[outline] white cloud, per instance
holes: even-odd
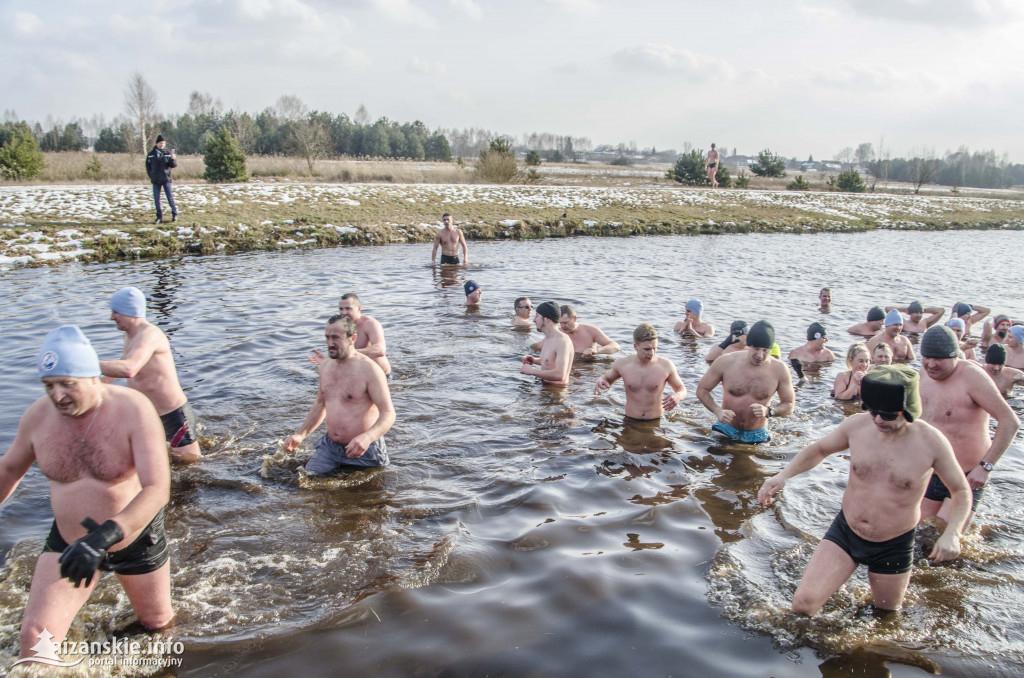
[[[1024,18],[1024,11],[1019,0],[846,0],[853,12],[863,15],[913,23],[949,26],[960,28],[982,26],[1000,26],[1008,22],[1018,21]]]
[[[443,76],[447,71],[445,65],[439,62],[431,62],[423,60],[418,56],[414,56],[411,62],[407,63],[407,70],[411,73],[425,75],[432,75]]]
[[[483,16],[483,11],[479,4],[473,0],[448,0],[449,5],[455,9],[464,13],[473,19],[480,20]]]
[[[379,12],[398,23],[415,25],[420,27],[434,29],[437,25],[436,20],[429,14],[413,4],[408,0],[370,0],[370,4]]]
[[[37,16],[29,12],[15,12],[13,24],[16,31],[24,35],[32,35],[36,33],[42,25],[41,19]]]
[[[551,5],[568,12],[580,14],[593,15],[598,13],[600,9],[599,5],[593,0],[540,0],[544,4]]]
[[[702,81],[719,78],[731,78],[735,76],[734,69],[727,62],[710,56],[698,54],[684,48],[661,44],[646,43],[641,45],[623,49],[612,55],[612,61],[620,67],[629,70],[658,73],[670,73],[683,76],[694,81]]]
[[[808,77],[811,86],[832,88],[859,93],[882,93],[893,91],[903,92],[910,89],[922,88],[928,90],[937,89],[941,84],[941,80],[930,74],[919,70],[909,71],[901,71],[891,66],[859,63],[846,63],[811,72]]]

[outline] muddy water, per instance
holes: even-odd
[[[916,569],[904,614],[880,621],[866,612],[867,576],[861,571],[814,620],[793,618],[785,609],[808,558],[839,506],[848,464],[839,455],[791,484],[776,508],[760,509],[753,500],[761,481],[850,412],[828,398],[838,365],[825,368],[798,387],[796,414],[773,423],[773,442],[754,448],[726,445],[709,433],[713,418],[693,397],[711,340],[687,344],[670,336],[688,298],[698,296],[720,334],[735,318],[772,320],[784,353],[801,343],[807,323],[825,321],[838,354],[853,340],[843,329],[861,320],[872,304],[978,302],[1020,319],[1024,313],[1016,285],[993,286],[1018,264],[1019,233],[885,233],[855,235],[674,237],[471,244],[471,269],[440,272],[429,267],[429,246],[337,249],[2,272],[0,442],[6,450],[25,406],[41,393],[33,360],[44,332],[65,321],[80,324],[105,358],[118,354],[120,341],[104,302],[117,287],[136,284],[152,299],[150,318],[169,333],[183,383],[203,424],[204,461],[175,469],[168,519],[178,637],[187,646],[179,675],[339,675],[396,676],[849,675],[1018,675],[1024,670],[1023,605],[1024,456],[1019,438],[998,466],[962,560],[952,566]],[[315,372],[305,356],[322,345],[322,325],[342,292],[353,290],[385,328],[394,374],[391,388],[399,418],[388,437],[391,467],[316,481],[298,473],[314,437],[295,454],[282,453],[277,443],[300,424],[316,392]],[[661,354],[675,361],[691,395],[656,427],[624,426],[622,386],[595,398],[592,385],[612,360],[576,364],[569,388],[548,389],[518,374],[519,358],[538,337],[507,326],[513,299],[522,294],[576,305],[582,322],[596,323],[630,352],[634,325],[648,320],[662,332]],[[11,666],[34,560],[51,519],[45,480],[34,469],[1,510],[0,667]],[[108,576],[72,628],[74,638],[99,639],[130,632],[131,612]],[[466,312],[460,285],[469,276],[485,289],[482,310]],[[824,317],[816,307],[821,285],[834,287],[835,307]],[[925,528],[919,538],[923,550],[936,533]]]

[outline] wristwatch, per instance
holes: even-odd
[[[979,465],[985,470],[989,472],[993,471],[994,467],[995,466],[991,463],[986,461],[981,461]]]
[[[767,411],[767,417],[769,417],[769,418],[774,416],[774,410],[772,406],[768,406]]]

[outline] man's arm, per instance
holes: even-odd
[[[372,359],[375,359],[386,355],[386,343],[382,326],[376,319],[371,318],[367,318],[366,325],[366,335],[369,345],[355,350]]]
[[[435,263],[437,250],[440,243],[440,231],[435,236],[433,244],[432,252],[431,257],[432,264]]]
[[[28,431],[34,428],[37,407],[34,403],[22,417],[14,440],[8,450],[0,459],[0,504],[7,500],[16,488],[35,460],[34,451],[29,440]]]
[[[713,414],[719,419],[724,421],[723,416],[725,411],[716,403],[711,392],[722,382],[723,374],[723,368],[721,362],[715,361],[708,370],[702,377],[697,387],[696,394],[699,401]]]
[[[131,349],[129,353],[119,360],[100,360],[100,366],[101,372],[104,376],[129,379],[135,377],[149,361],[157,350],[159,341],[152,331],[146,329]]]
[[[989,308],[978,305],[972,305],[974,312],[970,317],[967,325],[970,326],[986,317],[991,312]]]
[[[870,355],[871,352],[873,352],[874,348],[881,342],[885,335],[885,330],[883,329],[874,335],[866,342],[866,346]]]
[[[385,375],[381,369],[375,363],[367,367],[367,389],[369,397],[378,410],[379,414],[377,420],[364,432],[354,437],[346,446],[346,457],[353,458],[362,456],[371,444],[385,434],[394,424],[396,416]]]
[[[561,381],[566,378],[570,370],[574,353],[571,341],[568,337],[565,337],[565,341],[562,346],[557,347],[553,367],[546,369],[541,368],[535,369],[531,369],[525,363],[521,369],[521,373],[536,376],[548,381]]]
[[[935,306],[923,308],[923,313],[930,314],[924,321],[927,327],[930,327],[941,320],[944,315],[944,309],[941,307],[933,307]]]
[[[612,367],[597,380],[594,390],[594,395],[598,395],[601,390],[605,390],[611,387],[614,382],[619,379],[621,375],[619,369],[622,359],[616,360]]]
[[[297,432],[287,437],[284,442],[284,446],[287,451],[294,451],[303,440],[311,433],[318,428],[324,419],[326,414],[326,409],[322,386],[322,373],[324,366],[320,366],[321,378],[321,383],[318,389],[317,398],[312,405],[303,423]]]
[[[678,374],[676,367],[670,360],[665,359],[668,363],[670,371],[666,384],[667,383],[674,392],[663,397],[662,404],[664,411],[670,411],[676,407],[686,396],[687,392],[686,388]]]
[[[936,431],[936,439],[931,446],[937,454],[932,468],[950,492],[950,515],[946,526],[928,559],[938,562],[951,560],[959,556],[961,550],[960,539],[964,525],[970,515],[972,500],[969,483],[955,457],[953,450],[945,436]]]
[[[773,408],[775,417],[786,416],[792,413],[795,409],[795,391],[793,387],[792,380],[789,370],[785,364],[780,361],[777,369],[777,373],[779,377],[779,384],[777,388],[777,392],[779,399],[779,405]]]
[[[468,264],[468,248],[466,239],[464,233],[460,228],[459,233],[459,241],[461,245],[463,253],[463,264]]]
[[[135,421],[123,423],[128,427],[134,464],[141,486],[139,493],[117,514],[109,518],[118,524],[126,537],[145,528],[169,501],[170,471],[162,424],[152,403],[147,397],[138,392],[125,389],[134,402],[138,415]],[[125,388],[115,386],[111,388]]]
[[[1007,402],[999,392],[991,378],[979,366],[970,371],[971,379],[967,392],[976,404],[997,420],[997,428],[991,443],[982,460],[993,464],[997,463],[1012,441],[1020,427],[1020,420]],[[979,465],[968,471],[967,480],[972,490],[982,486],[989,480],[989,472]]]
[[[838,427],[821,439],[806,447],[793,458],[779,473],[765,481],[758,492],[757,498],[759,503],[764,506],[770,505],[773,501],[773,496],[783,488],[788,479],[807,471],[819,464],[823,459],[832,454],[847,449],[849,445],[849,438],[847,430],[852,417],[843,421]]]
[[[586,356],[601,354],[608,355],[613,354],[619,351],[620,347],[618,343],[608,337],[603,331],[596,327],[592,327],[591,337],[594,342],[598,345],[596,349],[592,348],[586,349],[582,354]]]

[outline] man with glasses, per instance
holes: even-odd
[[[814,551],[793,597],[792,612],[813,616],[853,574],[859,564],[867,564],[873,607],[885,611],[900,609],[909,582],[920,501],[925,493],[930,469],[946,482],[951,491],[951,517],[928,558],[938,563],[959,557],[961,530],[969,513],[968,487],[950,445],[940,431],[923,420],[918,373],[904,365],[874,366],[861,381],[862,406],[869,411],[846,418],[834,431],[800,451],[781,472],[765,481],[758,493],[758,502],[767,507],[789,479],[814,467],[830,455],[849,449],[850,473],[839,513]]]
[[[921,394],[923,405],[923,419],[941,431],[951,444],[956,460],[970,487],[973,498],[967,525],[970,521],[994,467],[1014,438],[1020,426],[1019,419],[982,367],[973,362],[959,359],[959,342],[951,329],[944,325],[935,325],[922,335],[920,350],[922,357]],[[948,523],[950,511],[950,492],[946,478],[933,475],[921,505],[922,517],[937,516]],[[989,416],[995,417],[998,425],[994,437],[989,439]]]
[[[533,327],[533,322],[531,318],[533,307],[532,303],[529,297],[518,297],[514,303],[514,314],[512,317],[512,326],[515,328],[529,328]]]

